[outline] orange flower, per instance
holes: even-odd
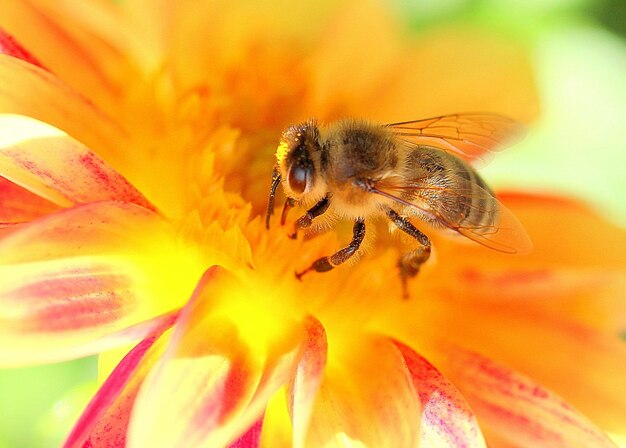
[[[491,110],[525,120],[537,114],[531,79],[523,53],[514,46],[454,30],[401,44],[394,19],[375,4],[313,5],[285,3],[273,9],[252,2],[128,0],[121,5],[98,1],[7,0],[3,6],[0,65],[0,364],[7,366],[56,361],[136,344],[116,365],[69,436],[65,446],[297,446],[486,446],[584,446],[612,446],[603,431],[625,432],[626,402],[621,386],[626,369],[626,350],[618,334],[622,330],[626,235],[578,204],[548,197],[509,195],[503,199],[526,226],[537,248],[531,256],[509,257],[478,247],[434,239],[435,255],[411,285],[412,300],[403,301],[394,269],[398,244],[384,238],[358,264],[297,282],[292,273],[340,244],[334,232],[306,241],[290,241],[278,225],[267,231],[261,221],[277,137],[283,126],[314,114],[324,121],[350,114],[389,122],[464,110]]]

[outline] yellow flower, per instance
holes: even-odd
[[[527,228],[537,250],[530,256],[516,258],[435,238],[436,256],[411,285],[412,300],[403,301],[395,269],[397,243],[383,237],[358,264],[296,281],[293,274],[319,256],[331,253],[341,243],[333,231],[309,241],[291,241],[280,226],[265,230],[262,218],[278,135],[284,126],[315,114],[322,121],[350,115],[390,122],[466,110],[491,110],[526,121],[537,113],[528,64],[520,48],[454,29],[401,43],[396,22],[379,4],[263,4],[246,1],[87,1],[8,0],[3,3],[0,66],[0,349],[0,364],[10,366],[57,361],[139,343],[117,364],[67,439],[66,446],[207,446],[357,446],[380,447],[445,446],[559,446],[612,446],[602,430],[624,432],[626,351],[622,340],[625,234],[578,204],[550,197],[510,195],[503,198]]]

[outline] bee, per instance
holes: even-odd
[[[398,262],[405,299],[407,296],[407,279],[416,276],[431,254],[431,242],[427,235],[417,228],[411,219],[427,224],[429,228],[450,230],[491,249],[510,254],[530,251],[531,243],[521,224],[496,198],[492,190],[469,163],[487,156],[496,149],[509,145],[523,134],[523,126],[503,116],[485,113],[465,113],[383,125],[352,119],[345,119],[320,127],[314,119],[287,128],[283,133],[276,154],[266,217],[266,227],[269,228],[277,188],[281,183],[287,198],[281,220],[284,225],[288,210],[296,205],[309,208],[296,222],[292,237],[296,238],[298,231],[311,227],[318,216],[327,215],[354,221],[352,239],[348,245],[331,255],[316,259],[306,270],[295,273],[298,280],[309,271],[326,272],[345,262],[357,253],[365,236],[366,222],[382,218],[387,219],[417,242],[417,247],[401,256]]]

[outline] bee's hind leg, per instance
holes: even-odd
[[[413,225],[407,218],[403,217],[393,210],[389,209],[386,214],[398,228],[412,237],[417,240],[420,244],[418,248],[401,256],[398,262],[398,266],[400,271],[404,300],[409,298],[407,282],[409,278],[416,276],[419,271],[421,266],[429,259],[431,252],[431,243],[428,237]]]
[[[345,262],[357,252],[365,236],[365,224],[364,219],[360,218],[355,221],[353,228],[353,236],[351,242],[344,248],[329,256],[322,257],[315,261],[310,267],[303,271],[295,274],[299,281],[303,275],[309,271],[324,272],[328,271]]]

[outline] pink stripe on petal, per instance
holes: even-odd
[[[135,203],[149,209],[155,209],[139,191],[134,188],[127,180],[86,147],[63,132],[49,125],[31,118],[19,115],[1,115],[0,120],[0,174],[34,193],[62,206],[79,203],[112,200]]]
[[[42,64],[31,54],[22,47],[11,35],[1,28],[0,29],[0,54],[6,54],[15,57],[24,61],[40,67],[44,68]]]
[[[156,348],[154,344],[174,323],[178,314],[174,313],[170,316],[148,337],[135,346],[122,360],[107,379],[90,402],[69,435],[64,444],[64,448],[78,448],[83,446],[106,447],[125,446],[126,432],[134,400],[146,374],[162,352],[163,340]]]
[[[91,354],[141,339],[153,329],[163,316],[181,307],[189,296],[199,277],[195,257],[179,250],[174,230],[156,214],[135,204],[98,202],[67,209],[20,226],[0,239],[0,366],[20,365],[61,360]],[[177,272],[173,276],[163,275],[169,272]],[[175,271],[186,265],[184,272]]]
[[[486,447],[485,441],[475,416],[469,406],[456,387],[425,359],[408,347],[399,343],[396,343],[406,362],[423,407],[420,442],[426,446],[449,447]]]
[[[529,378],[478,354],[459,348],[451,350],[445,361],[445,372],[454,382],[472,407],[485,430],[485,434],[489,444],[493,443],[524,447],[531,446],[590,447],[598,448],[615,446],[604,433],[586,418],[555,394],[535,383]]]
[[[260,418],[237,440],[230,444],[228,448],[258,448],[260,444],[261,436],[263,425],[263,418]]]
[[[119,273],[109,273],[110,266],[94,264],[88,268],[82,266],[64,271],[46,272],[51,278],[42,277],[34,279],[31,283],[26,283],[3,291],[2,303],[6,306],[23,308],[29,313],[28,318],[20,320],[18,331],[28,333],[45,333],[62,332],[106,325],[120,319],[126,314],[125,305],[135,300],[132,293],[132,279]]]

